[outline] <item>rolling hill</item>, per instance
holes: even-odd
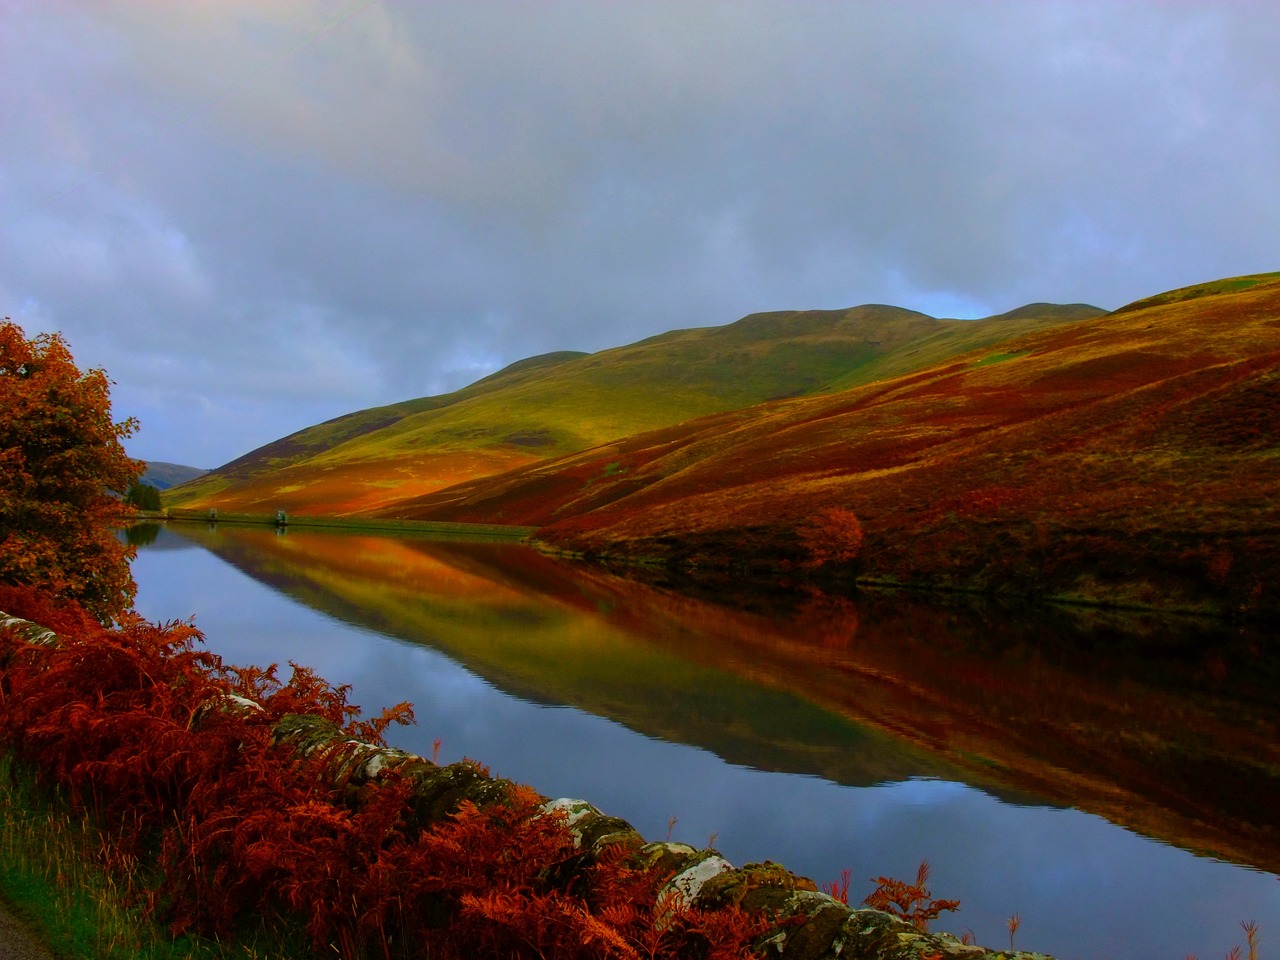
[[[732,410],[675,424],[496,476],[476,479],[373,512],[378,516],[541,525],[540,540],[561,549],[624,559],[737,571],[752,568],[809,577],[797,529],[831,507],[854,511],[866,537],[858,563],[835,573],[884,583],[1055,596],[1103,603],[1146,604],[1234,614],[1277,610],[1280,576],[1280,273],[1184,287],[1081,322],[1056,325],[905,371],[908,347],[864,365],[893,376],[856,385],[858,369],[827,378],[850,388]],[[929,334],[911,345],[925,350]]]
[[[897,307],[870,305],[835,311],[792,311],[755,314],[728,325],[674,331],[595,354],[561,352],[523,360],[456,392],[357,412],[303,430],[251,452],[166,495],[166,505],[194,508],[217,507],[231,511],[349,515],[391,508],[400,502],[458,484],[566,455],[635,434],[676,425],[691,418],[741,409],[781,398],[824,394],[919,369],[981,346],[1103,314],[1099,308],[1082,305],[1034,304],[984,320],[941,320]]]
[[[165,490],[193,480],[205,474],[205,469],[161,461],[146,461],[146,469],[140,481],[161,490]]]

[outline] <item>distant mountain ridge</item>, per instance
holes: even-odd
[[[140,481],[154,487],[159,490],[165,490],[197,478],[209,472],[205,469],[161,461],[145,461],[146,468]]]
[[[171,505],[269,512],[279,508],[301,513],[353,514],[383,509],[448,487],[575,452],[641,432],[668,427],[699,416],[736,410],[773,400],[835,391],[917,369],[966,351],[1040,329],[1101,316],[1104,310],[1081,304],[1034,304],[983,320],[941,320],[898,307],[870,304],[843,310],[781,311],[753,314],[725,326],[676,330],[594,354],[565,351],[527,358],[455,392],[354,412],[297,432],[248,453],[186,485],[166,499]]]

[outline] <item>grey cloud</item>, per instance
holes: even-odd
[[[1160,289],[1227,274],[1274,268],[1280,197],[1272,186],[1280,139],[1280,12],[1266,3],[733,3],[545,4],[207,0],[181,4],[13,1],[1,8],[0,113],[7,139],[0,165],[0,225],[0,309],[32,329],[64,329],[82,363],[106,366],[144,423],[138,455],[211,465],[310,422],[360,407],[457,387],[497,366],[546,349],[599,349],[679,326],[728,322],[751,310],[892,302],[938,314],[977,315],[1047,298],[1114,306]]]

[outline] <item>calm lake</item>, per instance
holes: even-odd
[[[1260,921],[1264,957],[1280,948],[1280,677],[1259,639],[1203,625],[1063,612],[926,604],[900,595],[862,594],[855,599],[724,587],[692,594],[659,581],[642,583],[513,545],[244,526],[176,523],[135,530],[139,612],[153,621],[194,618],[210,649],[234,664],[299,663],[352,690],[351,699],[372,713],[404,699],[414,704],[418,723],[389,732],[393,745],[430,757],[438,737],[441,763],[469,757],[548,796],[582,798],[636,826],[647,837],[713,845],[734,864],[771,859],[822,884],[852,869],[851,902],[868,894],[879,874],[911,879],[921,858],[931,861],[933,895],[962,901],[936,925],[994,947],[1008,944],[1006,917],[1021,916],[1015,945],[1068,959],[1221,957],[1244,939],[1239,921]]]

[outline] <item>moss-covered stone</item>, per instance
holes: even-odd
[[[833,960],[844,955],[840,934],[850,914],[848,907],[827,895],[812,891],[793,892],[781,909],[780,937],[771,940],[774,955],[789,960]]]
[[[577,847],[586,853],[597,855],[608,846],[620,844],[632,848],[638,848],[644,844],[643,838],[630,823],[620,818],[606,815],[586,801],[567,798],[562,798],[545,803],[542,808],[545,813],[562,815]]]
[[[674,875],[696,860],[709,855],[709,851],[701,850],[680,842],[664,841],[646,844],[639,850],[636,858],[638,865],[666,876]]]
[[[419,770],[413,778],[409,801],[414,821],[418,827],[426,827],[443,820],[458,810],[464,801],[469,801],[479,807],[506,801],[513,785],[510,781],[493,779],[473,762],[463,761],[452,765]]]
[[[328,746],[336,740],[344,738],[344,734],[336,724],[322,717],[306,714],[289,714],[277,722],[272,734],[273,743],[290,745],[299,756],[308,756],[318,749]]]
[[[797,876],[778,864],[768,861],[761,863],[754,863],[724,872],[710,879],[703,885],[696,905],[705,909],[720,909],[731,906],[737,906],[749,911],[764,910],[772,916],[790,916],[787,907],[796,891],[816,891],[817,887],[810,879]]]
[[[0,629],[10,629],[16,632],[28,643],[38,646],[55,646],[59,642],[57,634],[53,631],[40,625],[24,619],[0,613]]]
[[[244,716],[264,713],[262,706],[255,701],[239,695],[228,693],[201,704],[193,713],[189,722],[189,729],[195,731],[207,726],[214,717],[220,715],[235,715]]]

